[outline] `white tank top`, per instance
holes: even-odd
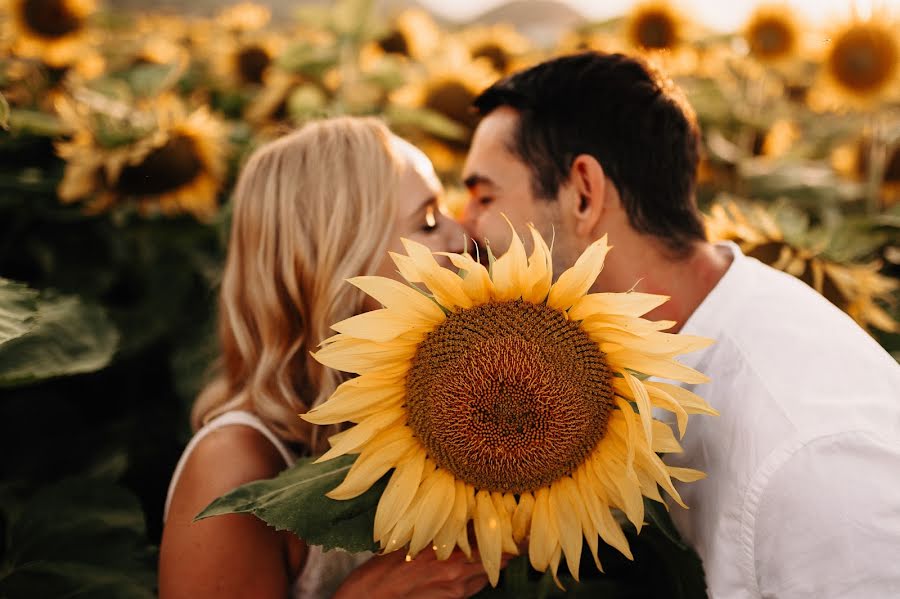
[[[332,597],[345,578],[357,567],[368,560],[373,554],[368,552],[357,554],[352,554],[339,550],[323,551],[320,546],[309,545],[306,559],[303,569],[294,584],[291,596],[295,599],[326,599]],[[228,426],[247,426],[256,430],[266,437],[278,451],[283,458],[287,466],[292,465],[296,458],[276,435],[254,414],[244,411],[229,411],[213,419],[195,434],[186,447],[176,467],[170,483],[164,509],[164,521],[167,515],[174,490],[189,457],[196,445],[207,435],[213,431]]]

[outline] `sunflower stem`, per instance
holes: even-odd
[[[866,203],[867,213],[871,216],[879,215],[881,208],[881,189],[885,173],[887,149],[881,121],[876,113],[872,113],[870,117],[870,142],[868,150],[868,161],[866,191]]]

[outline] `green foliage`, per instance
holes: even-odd
[[[154,553],[147,542],[143,511],[135,496],[107,480],[84,477],[68,479],[42,489],[17,513],[4,515],[10,519],[5,544],[7,548],[0,561],[0,596],[9,599],[28,599],[36,597],[73,597],[147,599],[155,596]]]
[[[12,335],[0,340],[0,386],[22,385],[58,376],[99,370],[109,363],[115,351],[120,336],[101,307],[87,303],[74,296],[55,296],[47,294],[39,299],[31,290],[0,278],[0,331],[11,331]],[[3,327],[6,315],[12,315],[12,326]]]
[[[277,529],[290,531],[310,544],[322,546],[326,549],[339,548],[355,552],[378,549],[371,536],[377,503],[387,483],[386,476],[357,498],[347,501],[339,501],[328,498],[324,494],[339,485],[355,460],[354,456],[343,456],[320,464],[314,464],[312,459],[302,459],[275,478],[245,485],[216,500],[198,515],[198,519],[232,513],[251,513]]]

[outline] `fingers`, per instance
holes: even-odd
[[[469,597],[476,594],[487,586],[489,582],[487,575],[482,572],[481,574],[466,579],[463,589],[463,597]]]

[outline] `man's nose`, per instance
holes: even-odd
[[[465,205],[460,219],[460,223],[464,229],[469,238],[477,240],[479,232],[477,228],[478,217],[480,213],[478,203],[470,199]]]

